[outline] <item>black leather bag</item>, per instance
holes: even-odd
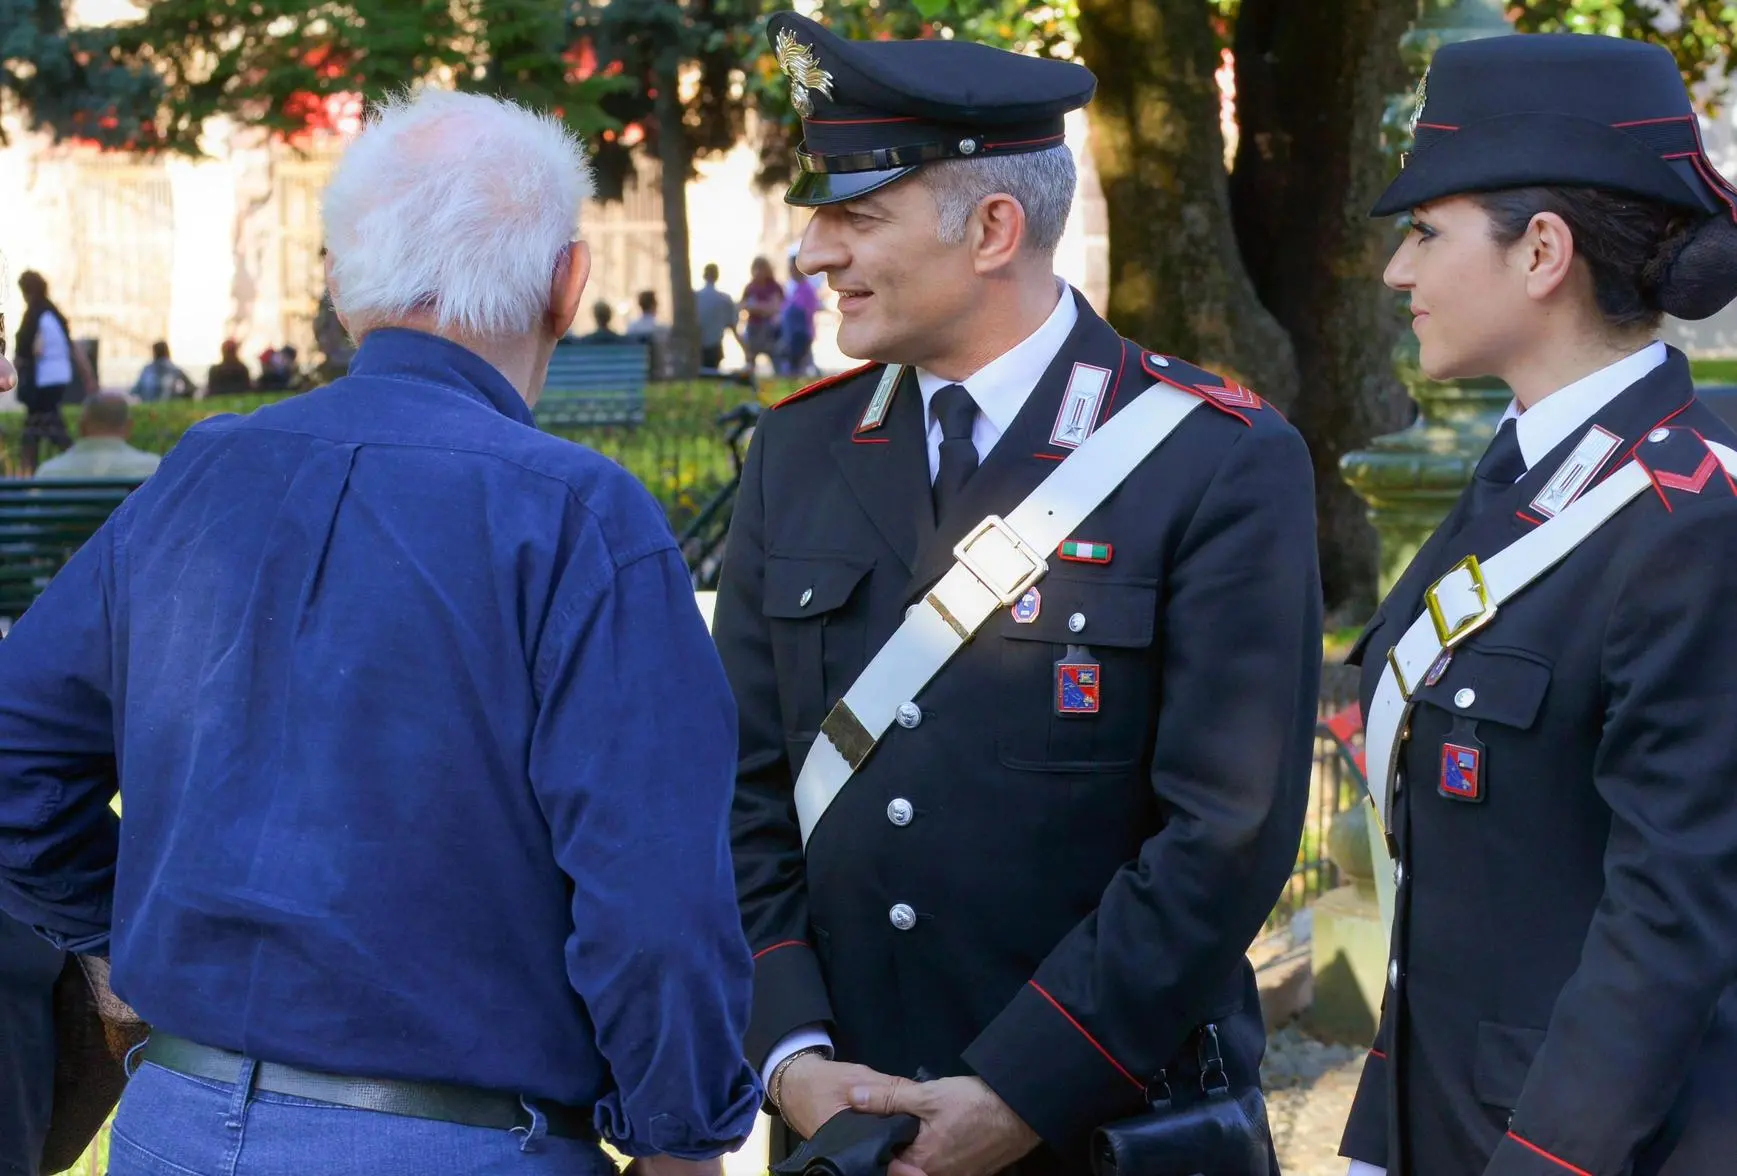
[[[901,1114],[884,1117],[848,1109],[837,1113],[819,1128],[814,1135],[787,1158],[770,1168],[778,1176],[884,1176],[887,1165],[896,1154],[915,1139],[921,1124],[913,1115]]]
[[[1273,1176],[1271,1140],[1264,1099],[1258,1085],[1233,1093],[1224,1068],[1216,1026],[1208,1024],[1197,1033],[1200,1079],[1197,1093],[1180,1099],[1165,1074],[1160,1075],[1149,1112],[1097,1128],[1091,1141],[1091,1165],[1094,1176]]]

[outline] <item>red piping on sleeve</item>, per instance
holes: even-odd
[[[807,947],[808,945],[805,941],[797,940],[787,940],[772,945],[755,953],[752,958],[756,961],[772,952],[789,947]]]
[[[1372,1048],[1367,1052],[1373,1057],[1383,1061],[1388,1061],[1388,1054],[1378,1049]]]
[[[1557,1157],[1524,1139],[1510,1130],[1507,1135],[1522,1146],[1534,1153],[1558,1165],[1576,1176],[1592,1176],[1592,1174]]]
[[[1146,1084],[1137,1079],[1126,1069],[1051,995],[1034,980],[1027,983],[1055,1008],[1115,1069],[1118,1073],[1143,1094],[1146,1088]]]

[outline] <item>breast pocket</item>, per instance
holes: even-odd
[[[835,557],[789,557],[772,555],[767,558],[763,583],[763,614],[768,620],[786,734],[790,738],[812,737],[827,712],[860,673],[866,658],[866,608],[859,602],[853,606],[853,597],[873,565]]]
[[[1000,646],[1006,704],[999,709],[998,750],[1003,765],[1022,770],[1076,773],[1125,771],[1144,757],[1151,744],[1156,673],[1151,652],[1157,628],[1156,582],[1075,577],[1053,573],[1040,582],[1035,613],[1029,604],[998,614],[992,630]],[[1095,666],[1095,681],[1082,682],[1080,666]]]
[[[1439,680],[1418,690],[1417,701],[1469,720],[1486,721],[1522,731],[1534,725],[1551,682],[1552,666],[1541,657],[1518,649],[1487,649],[1469,645],[1457,649]]]

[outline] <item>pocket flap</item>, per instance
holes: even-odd
[[[1468,645],[1457,649],[1445,673],[1436,684],[1419,690],[1417,698],[1452,714],[1523,729],[1533,725],[1553,674],[1549,664],[1536,655],[1513,649],[1490,650]]]
[[[857,586],[871,569],[872,565],[832,556],[812,557],[790,557],[769,555],[766,560],[763,587],[763,615],[774,618],[799,619],[815,617],[843,606]]]
[[[1479,1101],[1491,1106],[1512,1110],[1517,1106],[1532,1064],[1546,1037],[1545,1030],[1511,1026],[1485,1021],[1478,1024],[1474,1068],[1474,1091]]]
[[[1009,639],[1118,648],[1139,648],[1151,645],[1154,636],[1157,604],[1157,586],[1149,581],[1078,578],[1051,573],[1038,583],[1039,603],[1036,617],[1022,623],[1020,609],[1002,609],[995,630]],[[1084,621],[1077,633],[1069,624],[1077,614]]]

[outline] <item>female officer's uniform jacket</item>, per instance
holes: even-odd
[[[1377,1041],[1369,1056],[1344,1139],[1344,1154],[1407,1176],[1709,1176],[1737,1168],[1737,747],[1737,492],[1706,442],[1737,445],[1737,436],[1695,397],[1686,358],[1659,345],[1626,361],[1627,371],[1663,360],[1589,415],[1558,422],[1561,439],[1513,482],[1472,487],[1412,563],[1357,644],[1366,714],[1390,647],[1424,609],[1424,591],[1469,553],[1485,561],[1562,509],[1576,454],[1607,452],[1586,486],[1634,460],[1650,471],[1653,486],[1581,542],[1559,565],[1509,601],[1418,689],[1389,826],[1399,850],[1392,960]],[[1599,400],[1598,381],[1625,376],[1610,368],[1530,409],[1553,415]]]

